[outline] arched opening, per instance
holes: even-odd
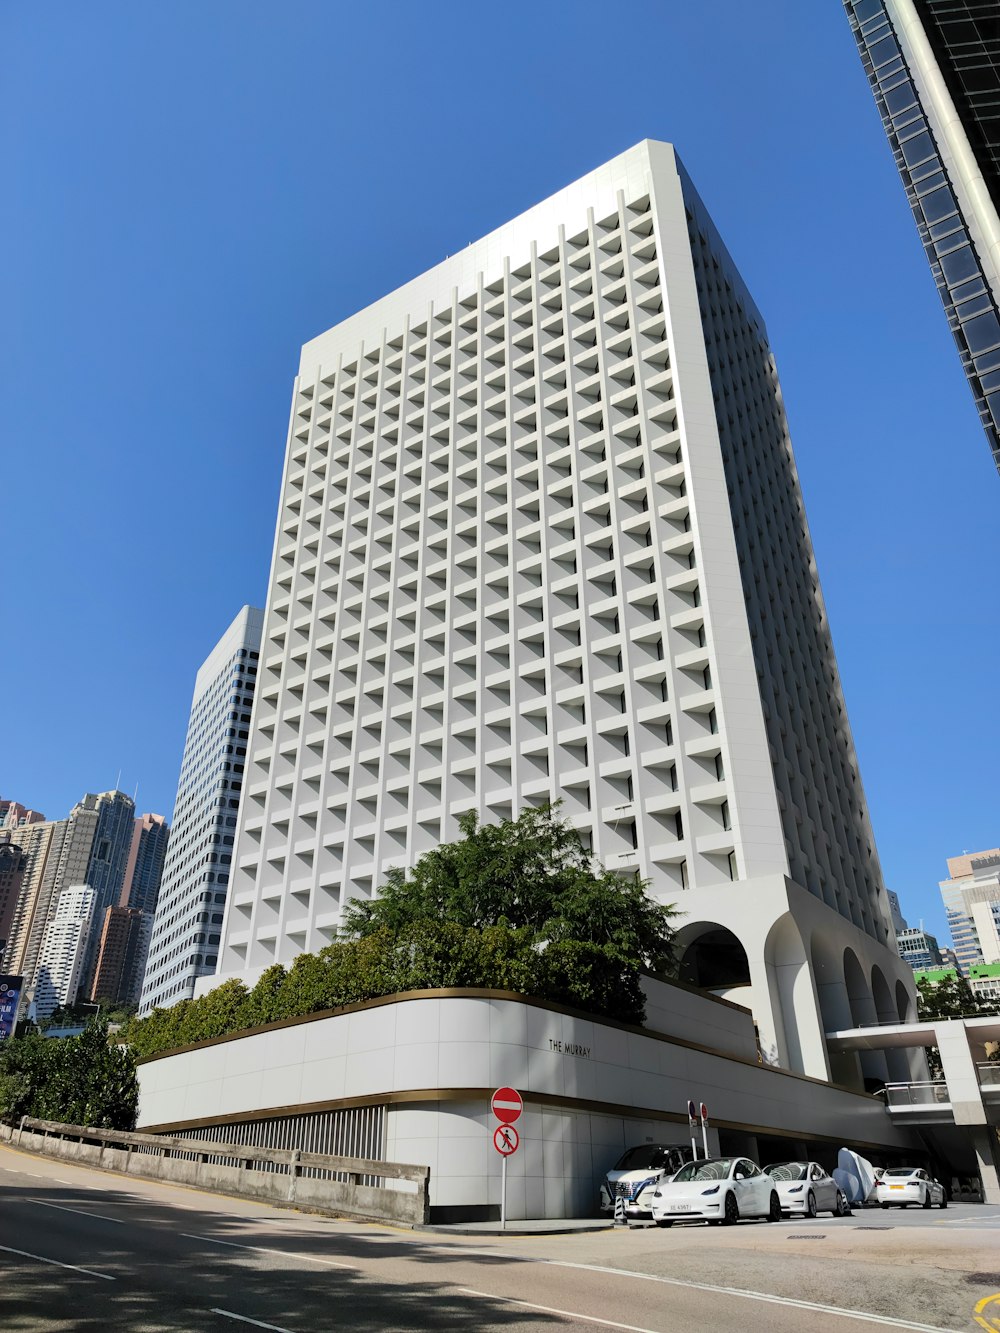
[[[917,1015],[914,1003],[902,980],[897,980],[895,988],[897,1018],[901,1022],[911,1022],[916,1021]]]
[[[679,977],[685,982],[725,997],[731,991],[747,987],[751,984],[749,962],[745,948],[733,932],[715,923],[699,923],[685,926],[678,934]]]
[[[875,1026],[878,1021],[877,1010],[867,978],[857,956],[852,949],[846,948],[843,957],[843,970],[853,1027]],[[882,1087],[888,1079],[888,1068],[884,1051],[863,1051],[859,1056],[866,1090],[875,1091]]]
[[[879,1023],[894,1023],[898,1021],[896,1005],[886,979],[879,966],[873,965],[871,977],[871,991]],[[910,1079],[909,1061],[905,1050],[890,1049],[885,1051],[886,1062],[890,1081],[906,1082]]]
[[[828,1033],[850,1028],[854,1025],[844,977],[842,961],[818,931],[812,938],[810,956],[824,1032]],[[828,1049],[830,1076],[833,1081],[852,1088],[860,1088],[862,1084],[860,1065],[856,1053],[848,1051],[832,1051]]]

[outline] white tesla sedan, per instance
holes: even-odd
[[[716,1224],[731,1225],[746,1217],[761,1217],[773,1222],[781,1219],[780,1199],[773,1180],[761,1172],[759,1167],[748,1159],[732,1157],[697,1161],[684,1166],[668,1181],[661,1182],[653,1192],[651,1215],[658,1226],[669,1227],[676,1221],[702,1218]]]
[[[919,1205],[928,1210],[935,1204],[942,1208],[947,1208],[947,1197],[944,1187],[924,1169],[911,1167],[890,1167],[884,1171],[876,1186],[877,1199],[883,1210],[895,1205],[905,1208],[910,1204]]]
[[[834,1180],[818,1163],[805,1161],[790,1161],[766,1166],[763,1172],[774,1180],[783,1212],[814,1217],[821,1211],[828,1211],[837,1216],[847,1216],[852,1212],[847,1198]]]

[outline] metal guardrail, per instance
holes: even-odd
[[[1000,1088],[1000,1063],[995,1062],[977,1064],[977,1069],[980,1086],[986,1088]]]
[[[249,1172],[248,1191],[266,1190],[269,1197],[277,1197],[276,1175],[286,1175],[289,1183],[284,1197],[287,1202],[321,1203],[324,1192],[331,1194],[330,1207],[339,1212],[352,1211],[348,1194],[359,1189],[368,1201],[393,1194],[410,1216],[399,1220],[428,1220],[430,1167],[424,1166],[287,1149],[269,1148],[218,1141],[81,1126],[24,1117],[10,1135],[16,1146],[25,1133],[99,1150],[102,1159],[107,1148],[126,1152],[124,1165],[117,1155],[108,1161],[118,1169],[142,1173],[140,1159],[172,1159],[198,1167],[238,1170],[240,1182]],[[416,1191],[399,1192],[384,1188],[385,1181],[400,1181],[416,1186]]]
[[[888,1107],[923,1106],[950,1106],[950,1095],[946,1081],[941,1080],[907,1083],[886,1083],[884,1090]]]

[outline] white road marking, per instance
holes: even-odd
[[[768,1293],[653,1275],[603,1266],[573,1263],[564,1261],[543,1260],[547,1265],[640,1279],[672,1286],[753,1300],[897,1328],[912,1330],[916,1333],[949,1333],[941,1327],[818,1303],[783,1297]]]
[[[492,1294],[471,1289],[459,1289],[462,1294],[500,1301],[528,1309],[589,1323],[622,1330],[626,1333],[659,1333],[657,1331],[624,1324],[616,1320],[612,1321],[556,1308],[507,1297],[499,1297]]]
[[[201,1243],[207,1243],[250,1251],[271,1254],[287,1259],[292,1258],[327,1266],[355,1271],[355,1266],[313,1256],[279,1249],[260,1246],[235,1243],[205,1236],[199,1236],[188,1233],[177,1233],[184,1237],[195,1240]]]
[[[211,1313],[267,1330],[271,1330],[275,1333],[291,1333],[290,1330],[229,1311],[213,1306]]]
[[[89,1218],[108,1221],[120,1225],[126,1224],[123,1220],[73,1208],[37,1199],[29,1199],[28,1202],[44,1207],[51,1208]]]
[[[115,1281],[115,1277],[75,1265],[63,1263],[47,1257],[5,1246],[0,1246],[0,1251],[31,1259],[64,1269],[77,1272],[104,1280]]]

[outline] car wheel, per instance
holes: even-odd
[[[816,1202],[814,1193],[810,1190],[807,1196],[806,1205],[806,1216],[810,1218],[815,1218],[817,1214]]]
[[[770,1197],[769,1212],[767,1216],[767,1221],[772,1223],[780,1221],[782,1216],[779,1197],[773,1190]]]
[[[925,1189],[922,1205],[923,1209],[930,1209],[932,1206],[932,1200],[929,1190]]]
[[[840,1217],[844,1217],[852,1215],[852,1211],[851,1207],[843,1193],[838,1191],[836,1204],[834,1215]]]
[[[736,1198],[732,1193],[727,1193],[724,1206],[724,1215],[722,1221],[723,1225],[732,1225],[738,1223],[740,1216],[739,1207]]]
[[[673,1224],[673,1220],[661,1219],[655,1219],[657,1227],[664,1228],[670,1228]]]
[[[943,1209],[947,1208],[948,1204],[947,1195],[943,1191],[941,1201],[939,1207]]]

